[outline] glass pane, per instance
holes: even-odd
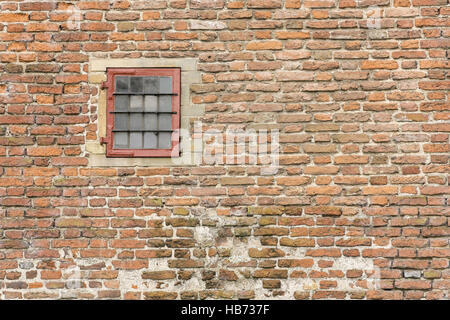
[[[142,130],[143,128],[143,114],[139,113],[135,114],[130,114],[130,129],[135,129]]]
[[[129,84],[129,77],[127,76],[116,76],[115,79],[115,91],[118,92],[128,92]]]
[[[171,139],[172,133],[162,132],[161,131],[158,135],[158,148],[163,149],[171,149]]]
[[[156,112],[157,110],[157,96],[145,96],[145,111]]]
[[[135,92],[142,93],[143,91],[143,77],[130,77],[130,92]]]
[[[143,96],[141,95],[132,95],[130,99],[130,109],[134,110],[135,111],[137,109],[142,110],[143,108]]]
[[[128,133],[126,132],[115,132],[114,135],[114,147],[117,148],[128,148]]]
[[[142,133],[140,132],[131,132],[130,135],[130,149],[142,149]]]
[[[158,117],[158,125],[159,125],[158,129],[161,130],[171,130],[172,128],[172,115],[168,114],[159,114]]]
[[[116,96],[115,97],[115,110],[118,111],[124,111],[128,110],[129,102],[129,96],[127,95],[118,95]]]
[[[157,122],[157,115],[155,114],[145,114],[144,122],[144,126],[146,130],[156,130],[158,129]]]
[[[159,78],[157,77],[145,77],[144,80],[144,92],[147,93],[159,93]]]
[[[172,93],[172,78],[170,77],[160,77],[160,93]]]
[[[114,127],[116,129],[128,129],[128,114],[115,114]]]
[[[164,112],[171,112],[172,110],[172,96],[159,96],[159,110],[157,111]]]
[[[144,148],[147,149],[156,149],[157,147],[157,136],[155,133],[151,132],[145,132],[144,135]]]

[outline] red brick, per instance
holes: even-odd
[[[367,27],[368,5],[387,5],[386,1],[367,2],[319,0],[262,0],[80,1],[75,4],[37,0],[1,3],[0,21],[0,271],[5,299],[62,298],[73,259],[94,259],[81,267],[89,290],[76,298],[111,299],[250,299],[262,296],[302,299],[445,299],[448,288],[448,231],[449,113],[447,68],[448,9],[446,0],[394,0],[393,7],[384,7],[380,30]],[[168,160],[107,158],[100,154],[103,146],[99,145],[106,124],[100,115],[106,94],[113,88],[103,88],[100,82],[107,76],[99,69],[92,75],[93,59],[132,59],[131,67],[143,59],[182,61],[182,104],[188,100],[193,105],[181,107],[182,124],[202,120],[203,131],[216,130],[217,136],[208,135],[205,148],[217,156],[214,163],[162,165]],[[279,146],[271,145],[278,156],[276,166],[268,167],[269,158],[260,157],[257,163],[227,163],[222,148],[212,143],[230,130],[278,129]],[[376,274],[359,267],[344,268],[337,259],[370,261]],[[289,291],[289,279],[303,279],[312,286]],[[250,160],[257,148],[251,146],[233,158]],[[126,286],[122,280],[124,273],[134,273],[140,281]],[[382,32],[384,39],[371,39],[363,49],[368,34]],[[336,290],[349,279],[356,290]],[[199,285],[188,290],[178,290],[194,279]],[[244,279],[249,288],[243,289],[238,284]],[[72,15],[74,8],[80,9],[80,17]],[[378,281],[374,289],[369,280]]]

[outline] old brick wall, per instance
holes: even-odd
[[[185,298],[380,299],[449,299],[449,216],[448,197],[449,147],[448,58],[450,11],[447,0],[243,0],[64,1],[5,1],[0,2],[0,299],[73,298],[115,298],[130,299]],[[195,57],[202,81],[191,86],[191,108],[203,105],[206,113],[200,119],[205,129],[252,128],[279,129],[279,165],[275,174],[262,174],[260,165],[217,164],[196,166],[126,167],[90,167],[85,143],[99,139],[97,116],[100,86],[89,83],[89,62],[93,57],[119,59]]]

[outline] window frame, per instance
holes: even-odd
[[[180,157],[180,137],[179,130],[180,126],[181,76],[181,68],[173,67],[175,68],[107,68],[107,81],[103,83],[102,88],[107,90],[106,113],[106,137],[101,139],[101,143],[106,145],[106,157],[144,157],[148,158],[167,157]],[[172,116],[172,126],[171,149],[122,149],[114,148],[114,115],[115,95],[115,76],[168,76],[172,77],[172,112],[176,112]]]

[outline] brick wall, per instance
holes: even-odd
[[[448,81],[449,11],[447,0],[256,0],[90,1],[8,1],[0,1],[0,299],[72,298],[177,299],[195,298],[370,299],[447,299],[450,286],[449,257],[449,125]],[[279,164],[274,174],[263,174],[260,164],[143,167],[90,167],[86,143],[99,140],[97,116],[100,86],[88,82],[90,60],[96,57],[115,59],[162,58],[195,58],[202,80],[190,87],[191,108],[204,107],[203,129],[262,128],[279,130]]]

